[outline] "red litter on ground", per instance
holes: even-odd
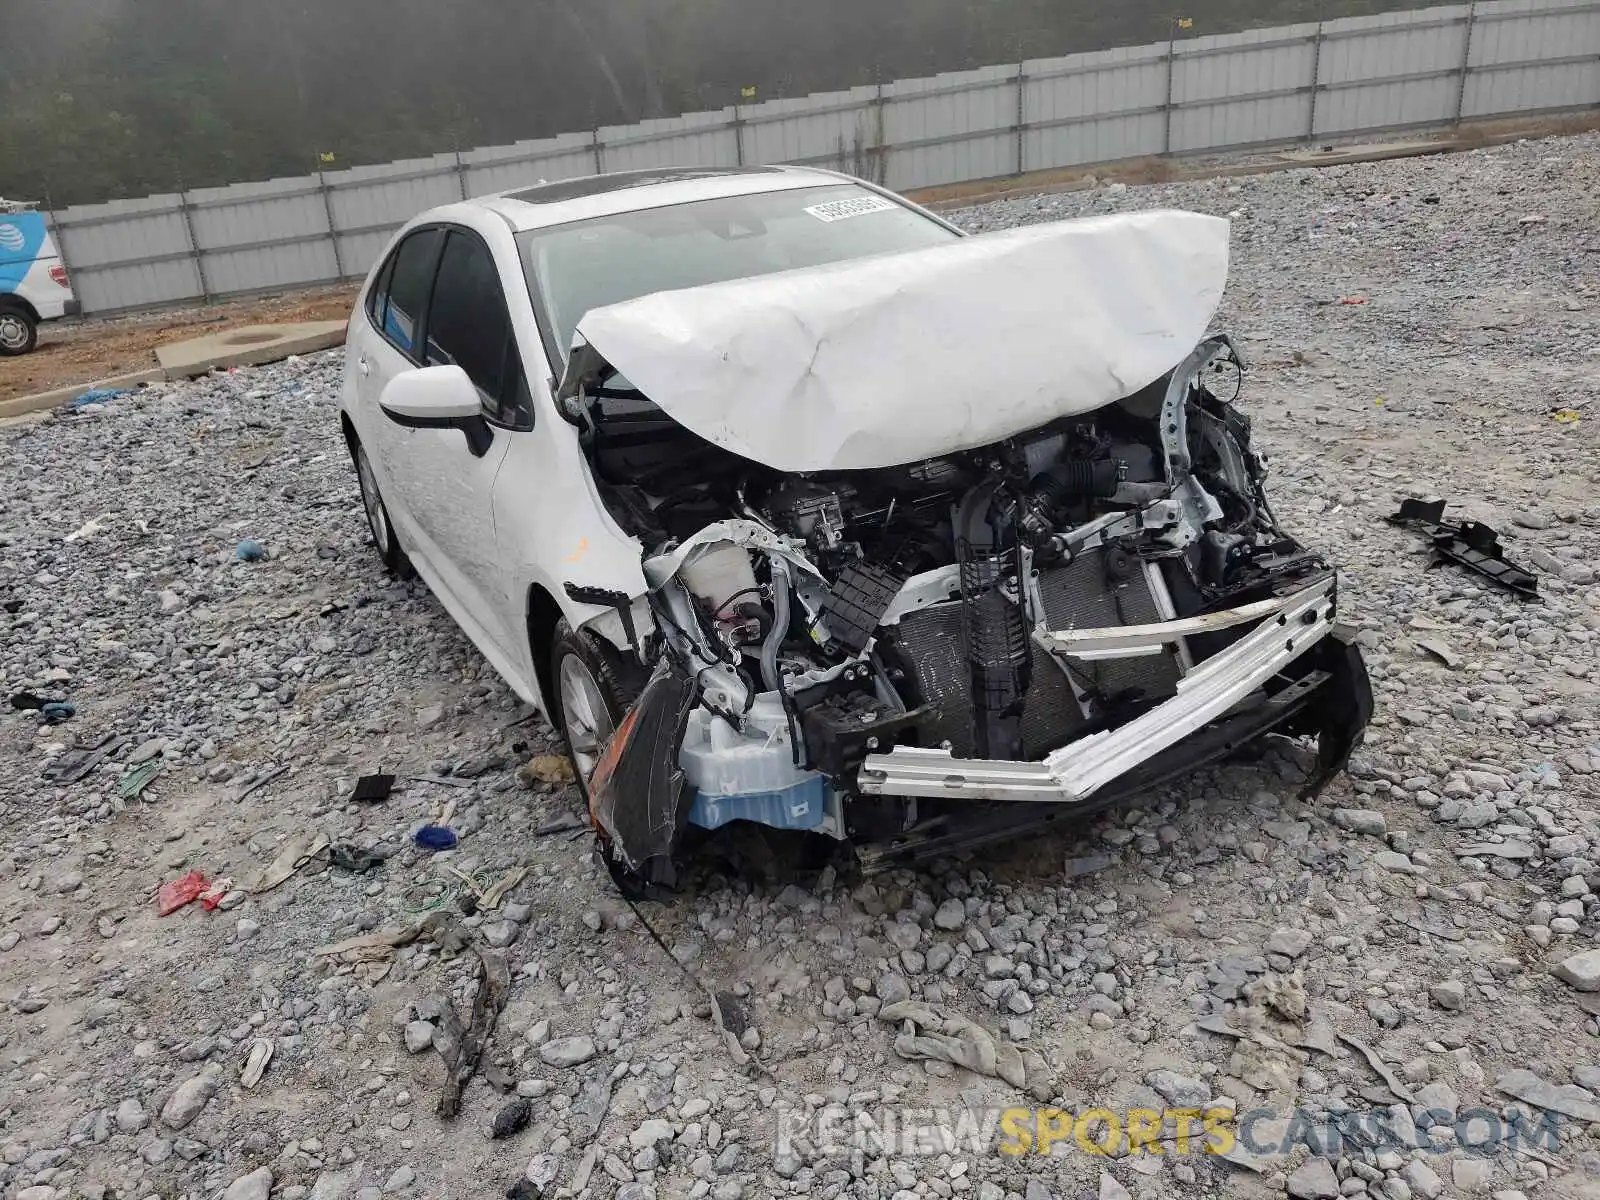
[[[1338,304],[1351,306],[1364,305],[1368,302],[1367,297],[1358,295],[1341,297]]]
[[[167,883],[158,890],[158,916],[164,917],[175,912],[196,900],[200,900],[208,912],[217,908],[230,885],[228,880],[211,881],[202,872],[194,871]]]

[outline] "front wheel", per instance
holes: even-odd
[[[617,651],[610,643],[584,630],[573,630],[563,618],[556,626],[551,658],[556,723],[563,736],[576,779],[586,801],[590,800],[588,785],[606,743],[637,698],[644,682],[640,668]]]
[[[573,630],[564,619],[557,623],[551,658],[554,710],[552,717],[563,738],[581,795],[594,821],[594,804],[588,787],[608,741],[639,696],[644,683],[644,671],[605,640],[581,629]],[[632,901],[661,898],[656,889],[621,860],[608,832],[596,822],[597,852],[621,895]]]
[[[0,307],[0,356],[16,356],[31,352],[37,344],[37,324],[31,314],[15,306]]]
[[[386,568],[398,578],[405,579],[414,575],[412,564],[399,543],[374,477],[364,446],[357,442],[352,451],[362,502],[373,543]]]

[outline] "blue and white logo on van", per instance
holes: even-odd
[[[26,212],[0,220],[0,294],[19,291],[45,246],[47,235],[44,214],[35,212]]]

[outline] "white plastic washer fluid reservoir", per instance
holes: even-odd
[[[735,599],[756,599],[756,581],[749,552],[729,542],[721,542],[694,557],[680,569],[679,575],[688,590],[719,616],[724,615],[723,610]]]

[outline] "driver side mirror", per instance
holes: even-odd
[[[454,365],[438,365],[409,370],[398,375],[385,386],[379,398],[379,405],[386,417],[402,427],[416,429],[460,429],[464,433],[469,451],[476,457],[484,457],[493,442],[493,431],[484,416],[478,391],[463,369]]]

